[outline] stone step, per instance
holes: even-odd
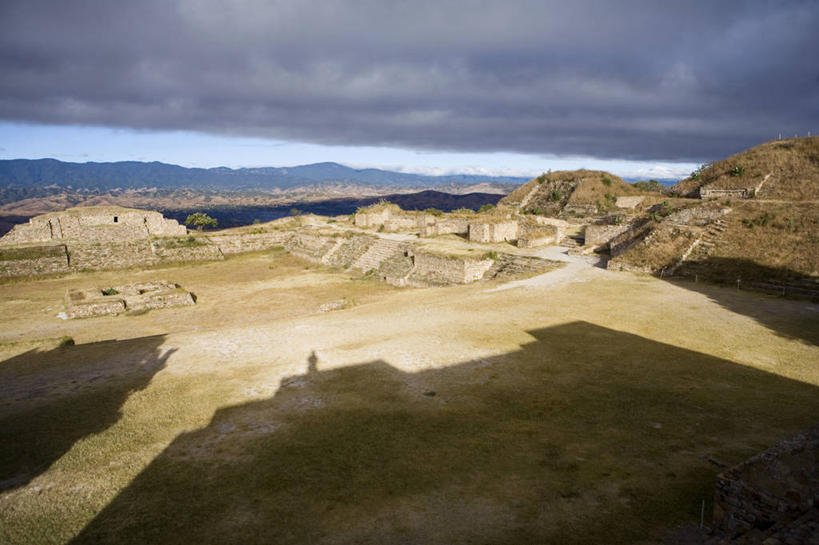
[[[385,239],[379,239],[373,243],[363,255],[352,264],[352,268],[357,269],[365,273],[370,270],[377,270],[382,262],[394,255],[406,251],[406,244],[401,242]]]

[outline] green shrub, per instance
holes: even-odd
[[[112,288],[108,288],[101,290],[103,295],[106,296],[116,295],[119,293],[116,289]]]
[[[612,182],[612,180],[607,176],[603,176],[602,181],[603,184],[608,187],[609,186],[611,186]]]
[[[201,212],[197,212],[188,216],[185,221],[185,224],[195,226],[197,230],[201,230],[206,227],[211,227],[216,228],[218,223],[217,220]]]
[[[65,347],[74,346],[75,342],[73,338],[69,336],[63,336],[58,339],[58,342],[57,346],[60,347]]]
[[[745,170],[744,166],[736,165],[729,172],[730,176],[735,177],[742,177],[744,174]]]
[[[562,200],[563,196],[561,192],[557,190],[553,190],[549,196],[549,200],[553,202],[558,202]]]
[[[481,206],[480,207],[478,211],[480,213],[487,212],[493,210],[496,206],[492,204],[485,204]]]
[[[440,210],[435,208],[428,208],[422,211],[426,214],[427,214],[435,216],[442,216],[444,212]]]

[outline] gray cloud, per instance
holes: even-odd
[[[703,160],[717,158],[782,134],[819,132],[819,82],[817,76],[819,9],[815,1],[768,1],[670,2],[589,0],[569,3],[545,2],[333,0],[159,0],[142,2],[5,0],[0,8],[0,119],[18,121],[200,131],[352,145],[380,145],[456,151],[507,151],[663,160]]]

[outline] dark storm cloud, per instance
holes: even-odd
[[[361,144],[467,151],[508,151],[648,159],[695,160],[715,158],[777,136],[819,130],[819,32],[819,5],[816,1],[616,2],[590,0],[579,2],[412,1],[252,0],[165,0],[150,2],[3,0],[0,9],[0,117],[5,120],[160,129],[182,129],[338,144]]]

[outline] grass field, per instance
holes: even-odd
[[[110,272],[0,285],[0,543],[657,543],[676,526],[698,520],[703,498],[709,506],[717,468],[707,457],[732,465],[815,422],[819,409],[819,309],[816,305],[718,288],[677,284],[621,273],[579,273],[575,282],[551,287],[534,284],[494,292],[489,285],[406,290],[307,265],[287,255],[255,254],[222,262],[139,272]],[[154,311],[141,315],[62,321],[56,318],[65,289],[157,278],[176,282],[197,295],[196,307]],[[344,310],[320,313],[319,306],[341,298],[354,303]],[[76,346],[57,346],[62,335],[74,337]]]

